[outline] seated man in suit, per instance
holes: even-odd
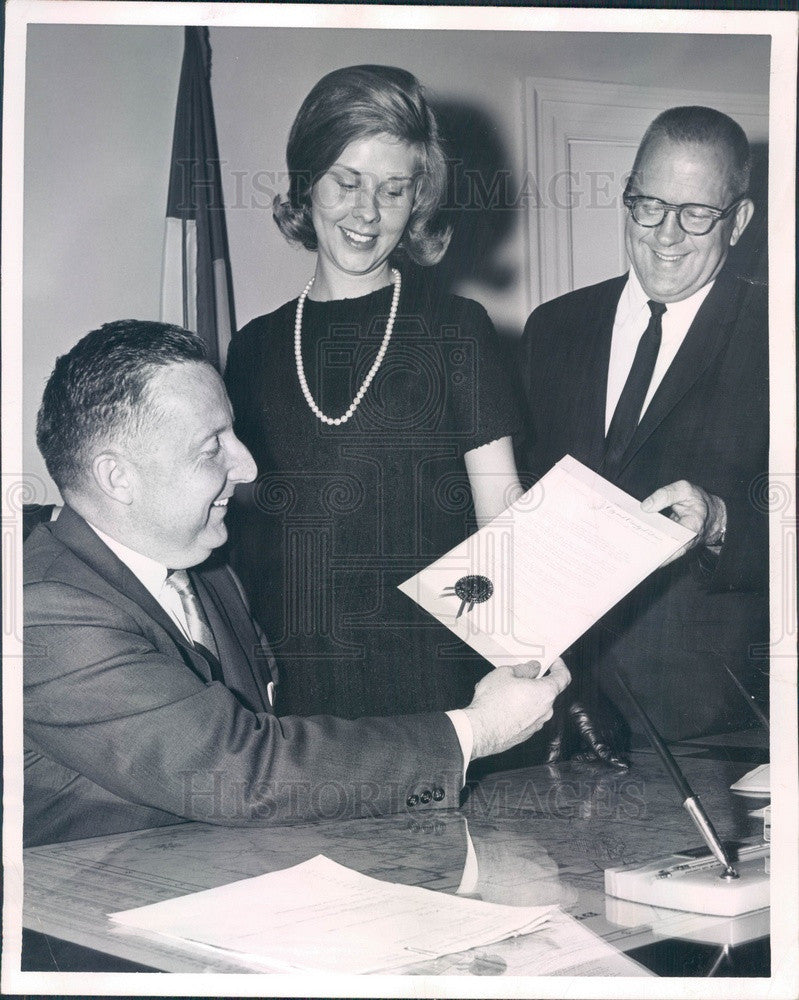
[[[521,464],[538,477],[568,452],[643,502],[644,510],[660,510],[697,532],[689,551],[657,571],[567,655],[577,688],[595,699],[597,685],[624,709],[625,699],[613,684],[617,667],[665,736],[674,739],[728,730],[752,723],[746,704],[726,671],[732,671],[747,689],[765,688],[767,629],[767,518],[757,493],[768,467],[768,334],[766,289],[737,276],[726,263],[730,248],[737,243],[753,216],[754,205],[747,195],[751,154],[743,130],[728,116],[707,107],[681,107],[667,110],[654,120],[642,140],[624,196],[626,249],[632,267],[628,274],[568,294],[542,305],[530,316],[523,335],[521,365],[528,406],[530,440]]]
[[[37,427],[37,441],[66,504],[56,521],[36,527],[25,544],[24,611],[25,843],[44,843],[193,820],[232,826],[457,806],[468,760],[512,746],[542,727],[570,676],[560,661],[545,678],[535,679],[537,667],[496,670],[479,682],[471,705],[460,711],[347,721],[329,717],[277,718],[271,708],[277,677],[267,643],[251,618],[234,575],[208,556],[226,541],[225,512],[236,485],[255,478],[255,462],[233,433],[231,408],[220,377],[205,360],[201,342],[188,332],[159,323],[121,320],[91,333],[58,361],[45,389]]]

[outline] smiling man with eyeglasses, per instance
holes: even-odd
[[[768,469],[768,336],[765,288],[732,273],[726,258],[753,218],[754,204],[748,196],[751,151],[743,129],[728,116],[704,106],[667,109],[653,121],[640,144],[624,195],[626,251],[632,268],[627,275],[567,294],[538,308],[528,320],[523,340],[521,369],[527,393],[530,442],[522,462],[537,477],[569,452],[642,501],[646,510],[660,510],[697,532],[692,546],[640,587],[572,652],[573,698],[588,684],[586,698],[595,700],[597,686],[615,698],[611,667],[619,667],[667,737],[676,738],[727,730],[748,722],[745,704],[723,671],[729,665],[746,687],[764,689],[765,659],[755,654],[767,646],[767,522],[756,488]]]
[[[671,138],[667,132],[654,129],[658,120],[651,126],[652,138],[642,142],[624,199],[628,212],[625,227],[625,245],[636,276],[648,298],[661,303],[681,302],[699,292],[715,279],[726,259],[729,248],[737,243],[752,217],[755,208],[746,194],[749,178],[749,159],[745,136],[738,137],[731,126],[729,143],[681,142]],[[673,115],[681,108],[660,116]]]

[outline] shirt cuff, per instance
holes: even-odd
[[[479,877],[479,866],[474,846],[467,827],[465,832],[466,840],[466,857],[462,876],[460,884],[455,893],[459,895],[476,896]]]
[[[462,709],[450,710],[445,713],[450,720],[455,730],[463,755],[463,782],[465,785],[466,775],[466,771],[471,760],[474,739],[472,726],[466,713]]]

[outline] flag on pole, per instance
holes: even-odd
[[[219,157],[210,85],[211,55],[208,27],[185,27],[184,52],[177,101],[169,184],[162,271],[161,320],[195,331],[206,344],[210,360],[221,370],[225,362],[228,344],[235,327],[233,295]]]

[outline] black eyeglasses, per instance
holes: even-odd
[[[727,209],[720,209],[702,204],[689,203],[680,205],[666,203],[659,199],[643,195],[635,195],[625,192],[623,196],[623,203],[630,211],[636,223],[644,227],[651,228],[659,226],[663,221],[667,212],[671,211],[675,213],[680,228],[689,235],[704,235],[710,232],[720,220],[725,218],[736,209],[746,195],[739,196]]]

